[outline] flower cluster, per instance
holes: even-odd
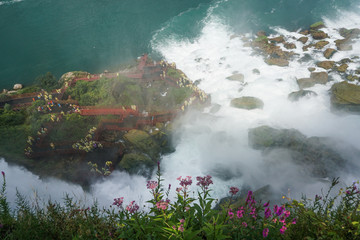
[[[153,190],[158,186],[158,182],[156,181],[147,181],[147,189]]]
[[[139,207],[137,204],[133,204],[136,202],[134,201],[132,201],[126,208],[126,209],[130,214],[134,213],[138,211]]]
[[[115,198],[113,204],[111,205],[114,205],[118,207],[122,207],[124,197],[119,197],[121,198]]]
[[[188,189],[186,188],[192,184],[192,180],[191,178],[193,177],[189,176],[186,176],[188,177],[182,178],[180,175],[177,179],[179,182],[180,180],[180,185],[186,189]]]
[[[230,191],[229,192],[232,196],[237,194],[239,192],[239,188],[235,187],[230,187]]]
[[[161,200],[158,202],[156,204],[157,209],[167,210],[166,209],[168,208],[168,205],[170,201],[169,199],[165,200],[167,201]]]
[[[210,179],[213,178],[209,175],[203,177],[197,176],[196,178],[198,182],[197,181],[197,185],[201,187],[206,190],[207,190],[210,184],[213,184],[213,181]]]

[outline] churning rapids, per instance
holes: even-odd
[[[281,28],[271,29],[278,35],[284,35],[288,42],[296,44],[295,52],[299,55],[286,67],[269,66],[265,63],[262,56],[255,55],[250,47],[245,47],[241,37],[230,37],[237,33],[209,12],[200,36],[194,41],[179,40],[171,37],[159,39],[157,37],[162,30],[156,33],[151,43],[153,50],[159,53],[169,62],[173,62],[191,79],[200,81],[199,87],[212,96],[212,105],[203,112],[190,111],[178,121],[179,126],[174,138],[177,151],[162,158],[161,167],[165,180],[164,185],[172,184],[174,192],[178,183],[176,178],[180,176],[200,176],[209,174],[214,177],[213,196],[217,198],[225,197],[230,186],[248,186],[255,190],[269,184],[275,189],[279,198],[290,191],[293,197],[300,197],[303,192],[311,196],[327,186],[328,182],[304,174],[297,165],[292,164],[289,154],[278,152],[263,155],[261,151],[250,148],[248,142],[248,129],[263,125],[279,128],[296,129],[307,136],[330,137],[341,145],[350,146],[357,151],[360,150],[360,115],[333,113],[330,109],[329,89],[333,83],[343,81],[337,73],[329,73],[333,80],[324,85],[318,84],[310,89],[318,94],[293,103],[288,100],[288,93],[299,90],[296,79],[310,76],[307,68],[315,66],[315,61],[326,60],[321,53],[311,49],[306,53],[312,54],[313,60],[304,62],[298,61],[305,54],[302,50],[302,45],[297,39],[303,35],[296,32],[290,32]],[[109,206],[115,197],[125,196],[125,203],[134,200],[143,204],[149,196],[146,189],[146,179],[140,176],[131,176],[123,172],[115,172],[103,181],[93,185],[91,193],[85,193],[80,187],[52,179],[44,180],[16,166],[10,166],[1,159],[0,168],[7,174],[8,193],[10,201],[15,199],[15,189],[31,197],[36,190],[38,196],[45,199],[49,196],[54,200],[60,200],[66,192],[86,202],[95,199],[103,206]],[[350,12],[343,12],[335,19],[324,19],[326,27],[324,31],[331,37],[329,47],[335,47],[334,40],[341,38],[336,29],[342,27],[349,28],[360,27],[360,15]],[[263,109],[245,110],[230,107],[230,100],[242,96],[251,96],[259,98],[265,103]],[[334,55],[333,60],[337,61],[360,54],[360,42],[357,38],[351,51],[339,52]],[[350,173],[339,172],[342,182],[348,184],[360,178]],[[235,71],[244,75],[245,83],[241,83],[227,80]],[[348,151],[345,156],[357,166],[360,159]],[[350,69],[357,70],[360,66],[360,59],[348,65]],[[215,105],[221,106],[218,112],[213,113],[209,110]],[[258,69],[261,74],[254,74],[252,69]]]

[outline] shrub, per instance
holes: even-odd
[[[48,90],[54,89],[58,87],[60,87],[59,86],[58,82],[56,78],[52,73],[48,72],[44,75],[41,75],[36,78],[35,80],[36,84],[37,82],[41,88]]]

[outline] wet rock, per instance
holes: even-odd
[[[337,63],[340,64],[345,64],[353,62],[352,61],[352,60],[348,58],[345,58],[341,60]]]
[[[297,80],[297,82],[299,86],[300,89],[303,89],[312,87],[316,84],[326,84],[328,80],[328,74],[325,72],[312,72],[310,76],[310,78],[302,78]]]
[[[154,161],[148,156],[143,154],[134,153],[130,153],[124,155],[117,167],[118,170],[124,170],[130,173],[131,174],[138,174],[147,177],[151,176],[152,171],[156,165],[158,163]]]
[[[311,31],[311,36],[316,40],[321,40],[329,37],[325,32],[321,31]]]
[[[310,30],[317,30],[325,27],[324,23],[322,21],[318,21],[320,22],[317,22],[313,24],[310,26]]]
[[[269,58],[264,61],[269,65],[275,65],[279,66],[284,67],[289,65],[289,61],[285,59],[279,58]]]
[[[348,51],[352,50],[351,40],[350,42],[349,39],[342,39],[340,40],[335,40],[335,42],[336,46],[339,51]]]
[[[244,81],[244,75],[240,73],[238,74],[233,74],[233,75],[226,78],[227,79],[233,81],[237,81],[243,83]]]
[[[311,45],[306,45],[302,47],[303,51],[307,51],[308,49],[309,48],[313,46],[314,45],[309,44]]]
[[[301,37],[297,40],[303,43],[304,44],[308,41],[308,37]]]
[[[326,72],[312,72],[310,76],[310,78],[314,80],[316,82],[314,83],[325,84],[328,82],[328,73]]]
[[[336,51],[335,49],[331,48],[327,48],[324,52],[323,54],[325,58],[329,59],[333,56]]]
[[[236,98],[231,100],[231,106],[237,108],[245,109],[249,110],[254,109],[258,109],[256,108],[262,109],[264,105],[263,101],[262,100],[255,97],[247,96],[243,96],[245,97]]]
[[[18,90],[23,88],[23,85],[21,84],[15,84],[13,87],[14,90]]]
[[[360,35],[360,29],[356,28],[352,29],[340,28],[339,31],[340,35],[346,39],[350,39],[359,37]]]
[[[328,44],[330,43],[327,41],[321,40],[323,41],[320,41],[314,44],[313,46],[317,49],[321,49]]]
[[[308,35],[310,33],[309,30],[306,30],[298,32],[303,35]]]
[[[316,70],[317,69],[313,67],[309,67],[308,70],[308,71],[312,72]]]
[[[269,38],[268,40],[273,43],[283,43],[285,41],[283,36],[277,36],[279,37]]]
[[[348,66],[347,64],[343,64],[337,67],[337,71],[343,73],[347,70]]]
[[[297,46],[293,43],[284,43],[284,47],[287,49],[295,49],[296,47]]]
[[[255,68],[255,69],[252,70],[252,73],[258,75],[260,74],[260,71],[259,70]]]
[[[304,54],[304,56],[299,59],[298,62],[302,63],[312,61],[313,59],[312,55],[308,54]]]
[[[266,36],[266,32],[264,31],[260,31],[256,33],[257,38],[258,37],[261,37]]]
[[[219,104],[213,104],[210,110],[210,113],[214,113],[213,114],[219,111],[221,107],[221,105]]]
[[[288,95],[288,99],[291,101],[297,101],[304,97],[308,97],[317,96],[317,95],[314,91],[306,90],[298,90],[300,91],[292,92]]]
[[[359,79],[359,77],[354,75],[347,75],[346,78],[348,81],[358,81]]]
[[[308,138],[297,130],[293,129],[277,129],[266,126],[260,126],[260,127],[249,129],[248,137],[249,139],[249,144],[252,148],[262,150],[268,153],[274,150],[281,149],[287,149],[289,152],[291,157],[290,161],[303,167],[310,172],[313,176],[320,177],[335,177],[337,172],[345,167],[345,161],[333,148],[333,143],[328,138],[312,137]]]
[[[332,69],[335,63],[334,61],[321,61],[323,62],[319,62],[318,61],[317,66],[325,69],[327,69],[325,70]]]
[[[343,81],[343,82],[333,84],[333,85],[330,90],[331,94],[331,102],[333,107],[346,110],[355,111],[359,112],[360,110],[360,86],[353,84],[348,83],[347,81]]]
[[[146,132],[141,130],[134,129],[132,130],[131,130],[127,133],[123,137],[130,146],[130,148],[134,149],[138,152],[144,153],[153,159],[157,159],[158,158],[161,151],[160,147],[152,137]]]

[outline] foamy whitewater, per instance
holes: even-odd
[[[285,152],[275,151],[265,155],[261,151],[250,148],[248,144],[248,129],[264,125],[268,125],[275,128],[294,128],[307,136],[330,137],[338,143],[340,149],[352,148],[360,151],[360,115],[334,113],[330,111],[330,101],[329,90],[332,84],[343,80],[335,73],[329,73],[333,80],[325,85],[318,84],[310,89],[319,95],[308,97],[296,102],[288,101],[288,94],[299,90],[296,79],[310,76],[307,67],[315,67],[314,61],[326,60],[321,53],[311,49],[306,53],[312,55],[314,60],[302,63],[297,60],[304,56],[301,43],[295,40],[303,35],[296,32],[290,32],[281,28],[273,28],[277,35],[282,34],[287,38],[287,42],[296,43],[295,53],[300,54],[286,67],[268,66],[261,56],[254,55],[252,49],[243,45],[242,36],[232,37],[237,34],[218,17],[211,13],[216,5],[209,9],[203,21],[204,26],[198,38],[194,41],[183,39],[177,39],[173,36],[159,37],[166,28],[162,28],[155,34],[151,44],[152,48],[163,56],[166,61],[173,62],[193,81],[200,80],[199,87],[211,95],[212,105],[202,112],[190,111],[178,120],[178,128],[174,138],[176,148],[175,152],[162,158],[161,165],[165,187],[171,184],[173,193],[178,185],[177,176],[192,176],[195,183],[195,177],[210,174],[214,179],[212,196],[218,198],[227,196],[230,186],[246,186],[256,190],[268,184],[272,186],[279,195],[291,193],[291,197],[300,197],[302,193],[312,196],[328,186],[329,182],[306,175],[295,165],[291,163],[290,155]],[[56,180],[43,181],[36,176],[24,170],[9,166],[1,160],[0,167],[11,176],[7,180],[9,194],[14,196],[14,190],[17,186],[22,193],[31,194],[34,188],[43,196],[50,195],[54,200],[66,192],[88,199],[96,198],[101,205],[108,206],[115,197],[125,197],[125,203],[134,200],[143,204],[149,197],[146,188],[146,179],[140,176],[131,176],[123,172],[115,172],[108,178],[93,185],[91,194],[85,194],[79,187]],[[334,40],[342,38],[335,29],[342,27],[349,28],[360,27],[360,15],[354,12],[339,12],[337,18],[324,19],[327,28],[323,30],[331,37],[329,47],[335,47]],[[244,110],[230,107],[230,100],[242,96],[251,96],[259,98],[264,102],[264,109]],[[357,38],[352,51],[338,52],[332,57],[334,61],[360,54],[360,42]],[[350,184],[360,176],[352,173],[338,172],[343,184]],[[225,79],[236,72],[245,75],[245,83],[234,82]],[[358,157],[349,151],[341,153],[350,161],[358,165]],[[28,180],[19,187],[16,180],[19,173]],[[349,69],[355,70],[360,67],[359,59],[349,65]],[[218,112],[212,114],[210,110],[215,105],[221,106]],[[54,183],[58,186],[55,190],[49,186]],[[259,75],[253,73],[253,68],[260,71]],[[197,190],[194,182],[192,189]],[[316,71],[323,71],[317,67]]]

